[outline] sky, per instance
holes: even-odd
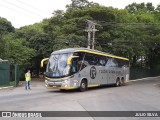
[[[0,17],[6,18],[9,22],[10,21],[15,28],[19,28],[26,25],[30,25],[35,23],[37,22],[41,22],[43,19],[52,17],[54,15],[52,14],[54,10],[66,10],[65,6],[71,3],[71,0],[0,0]],[[122,1],[114,0],[87,0],[91,2],[92,1],[108,7],[109,6],[113,6],[111,7],[122,9],[129,4],[133,3],[134,2],[139,3],[146,2],[144,3],[151,2],[152,2],[155,7],[159,4],[160,4],[160,0],[120,0]]]

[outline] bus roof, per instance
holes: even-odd
[[[129,60],[128,58],[124,58],[124,57],[117,56],[107,53],[96,50],[85,48],[66,48],[68,49],[64,49],[52,52],[51,54],[57,54],[68,53],[73,52],[71,53],[76,52],[84,52],[98,55],[106,56],[116,58],[118,59]]]

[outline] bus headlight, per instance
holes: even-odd
[[[62,82],[62,86],[65,87],[71,86],[70,85],[70,79],[64,79]]]
[[[69,81],[69,79],[65,79],[67,80],[63,80],[63,83],[68,83]]]
[[[47,80],[45,80],[45,84],[48,84]]]
[[[78,80],[74,80],[74,83],[73,83],[75,87],[78,85]]]
[[[78,80],[74,80],[74,83],[78,83]]]
[[[69,80],[64,80],[65,83],[69,82],[67,81]]]

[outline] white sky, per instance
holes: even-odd
[[[52,15],[53,11],[58,9],[61,10],[65,10],[65,7],[66,5],[71,3],[71,0],[0,0],[0,17],[3,17],[10,21],[15,28],[18,28],[27,25],[34,24],[34,23],[42,21],[45,18],[50,18]],[[111,6],[115,8],[125,8],[125,6],[134,2],[140,3],[143,2],[147,3],[148,2],[152,2],[154,6],[157,6],[160,2],[159,0],[121,0],[88,0],[91,1],[96,2],[100,4],[101,5],[107,6]]]

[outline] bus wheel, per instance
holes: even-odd
[[[117,87],[121,85],[121,83],[119,79],[117,79],[115,85]]]
[[[64,89],[60,89],[61,92],[65,92],[67,90]]]
[[[82,92],[86,90],[87,88],[87,84],[86,80],[82,80],[80,85],[80,89],[78,89]]]
[[[126,85],[124,78],[121,79],[122,85]]]

